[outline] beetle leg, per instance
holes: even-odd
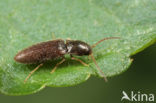
[[[25,84],[26,82],[33,73],[43,65],[43,63],[39,65],[32,71],[31,71],[24,81]]]
[[[71,59],[79,62],[83,65],[86,66],[90,66],[81,60],[72,56],[71,55]]]
[[[67,40],[71,40],[71,38],[67,38]]]
[[[65,58],[64,58],[58,63],[57,63],[50,73],[53,73],[59,65],[63,63],[65,60]]]
[[[56,38],[54,32],[52,32],[52,40],[55,40]]]

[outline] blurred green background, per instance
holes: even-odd
[[[111,78],[107,78],[109,79],[108,83],[105,83],[103,79],[100,79],[96,77],[92,77],[86,82],[76,86],[70,87],[54,88],[50,88],[48,87],[39,92],[35,94],[24,96],[8,96],[0,94],[0,103],[62,103],[91,103],[121,103],[122,92],[123,90],[127,93],[130,93],[130,91],[133,91],[137,93],[139,91],[142,93],[148,93],[146,94],[152,93],[156,95],[156,48],[156,44],[154,44],[143,51],[132,57],[134,60],[132,64],[128,70],[120,75]]]

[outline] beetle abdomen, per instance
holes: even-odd
[[[60,57],[61,57],[65,54],[66,54],[67,49],[66,48],[64,41],[60,39],[56,40],[50,41],[40,43],[27,48],[18,53],[14,58],[17,62],[28,64],[33,63],[43,62],[44,61],[57,58]]]

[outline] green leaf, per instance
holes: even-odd
[[[107,77],[117,75],[125,71],[130,65],[132,61],[129,57],[144,49],[150,45],[156,42],[156,4],[155,0],[109,0],[0,0],[0,69],[0,91],[5,94],[10,95],[22,95],[34,93],[41,90],[46,86],[55,87],[59,87],[76,85],[85,81],[92,75],[100,77],[99,72],[92,61],[87,58],[89,57],[78,57],[90,65],[88,68],[79,63],[75,61],[70,60],[69,56],[67,56],[67,61],[58,67],[56,71],[52,75],[50,72],[54,66],[59,60],[47,62],[32,75],[24,85],[24,81],[28,74],[38,65],[28,65],[17,63],[13,59],[17,52],[33,44],[54,39],[51,37],[60,38],[65,39],[70,38],[84,41],[91,45],[95,43],[99,40],[106,37],[119,37],[122,39],[116,39],[108,40],[103,42],[93,49],[93,52],[98,64]]]

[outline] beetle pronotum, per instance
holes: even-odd
[[[108,37],[103,39],[102,39],[93,45],[91,46],[84,42],[79,40],[67,40],[65,41],[61,39],[51,40],[52,41],[43,42],[33,45],[23,50],[18,53],[17,54],[14,58],[14,60],[21,63],[27,64],[42,63],[36,67],[27,77],[24,82],[26,82],[31,75],[40,67],[42,66],[44,61],[50,60],[53,59],[62,58],[62,60],[56,64],[54,68],[52,69],[51,73],[53,73],[59,65],[63,63],[65,60],[64,54],[68,54],[70,55],[72,60],[75,60],[86,66],[88,66],[89,65],[85,63],[81,60],[77,58],[73,57],[73,55],[82,56],[86,55],[91,57],[96,66],[98,70],[104,78],[105,81],[107,81],[107,79],[104,74],[100,68],[97,64],[95,59],[93,55],[92,48],[96,47],[97,45],[105,40],[112,39],[119,39],[119,37]]]

